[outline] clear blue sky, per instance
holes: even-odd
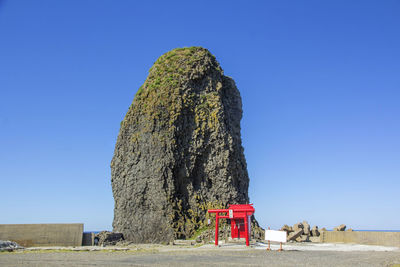
[[[250,177],[249,199],[255,204],[257,218],[262,226],[275,228],[305,220],[312,224],[331,228],[343,222],[354,229],[400,229],[400,0],[374,1],[157,1],[44,1],[0,0],[0,175],[1,187],[0,223],[84,222],[86,230],[111,229],[114,206],[110,182],[110,164],[120,124],[139,86],[143,83],[152,64],[162,54],[176,47],[203,46],[215,54],[226,74],[234,78],[243,98],[242,138]]]

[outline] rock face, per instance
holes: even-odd
[[[228,204],[239,204],[249,203],[248,192],[249,179],[241,142],[240,123],[242,115],[241,98],[233,80],[223,74],[222,70],[215,58],[208,50],[198,47],[173,49],[159,58],[150,70],[147,79],[139,89],[121,125],[111,165],[112,188],[115,202],[113,227],[115,232],[121,232],[126,240],[137,242],[170,242],[175,239],[191,237],[196,231],[206,228],[208,216],[206,213],[208,208],[224,207]]]

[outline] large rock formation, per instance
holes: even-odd
[[[208,50],[198,47],[175,49],[161,56],[152,67],[146,80],[139,89],[121,125],[111,165],[112,177],[112,187],[115,203],[113,227],[115,232],[121,232],[127,240],[137,242],[168,242],[176,238],[187,238],[205,227],[207,219],[206,209],[213,207],[223,207],[230,203],[248,203],[248,189],[249,181],[246,164],[241,143],[240,122],[242,115],[241,98],[233,80],[224,75],[220,65]]]

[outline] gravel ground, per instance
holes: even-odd
[[[334,251],[288,250],[281,252],[274,251],[268,252],[263,249],[228,247],[212,248],[214,247],[205,247],[195,248],[189,247],[183,248],[167,246],[165,247],[147,247],[131,248],[126,251],[113,251],[111,247],[98,251],[33,250],[29,251],[5,252],[0,253],[0,266],[150,266],[243,266],[391,266],[395,264],[400,264],[400,251]]]

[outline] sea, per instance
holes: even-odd
[[[353,231],[368,232],[400,232],[400,230],[354,230],[353,228]]]

